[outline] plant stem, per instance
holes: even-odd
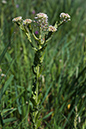
[[[39,63],[37,66],[37,79],[36,92],[36,102],[38,102],[38,93],[39,81],[38,83],[39,77]]]

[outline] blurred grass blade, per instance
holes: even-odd
[[[17,120],[16,119],[16,117],[12,117],[14,118],[8,118],[3,120],[4,124],[10,122]]]
[[[40,105],[42,105],[46,98],[52,86],[52,83],[49,88],[48,88],[42,101]]]
[[[44,117],[42,118],[44,119],[48,118],[51,114],[52,116],[53,111],[49,113]]]
[[[3,127],[4,126],[3,117],[2,119],[1,111],[0,114],[0,123]]]
[[[1,88],[0,95],[0,102],[1,100],[1,99],[6,90],[10,84],[14,76],[12,74],[7,81],[6,81],[4,86]]]
[[[15,81],[15,92],[17,100],[16,98],[16,100],[18,107],[19,114],[22,114],[21,105],[19,100],[18,89]]]
[[[2,60],[6,53],[8,49],[9,43],[8,43],[6,47],[4,49],[1,55],[0,56],[0,64]]]

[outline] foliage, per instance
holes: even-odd
[[[0,20],[0,78],[0,128],[11,129],[24,129],[31,128],[30,107],[33,106],[30,101],[31,94],[32,90],[32,84],[34,77],[31,67],[33,61],[34,53],[28,41],[23,33],[12,23],[12,19],[17,16],[22,16],[25,20],[25,18],[29,18],[33,19],[34,15],[39,12],[47,13],[49,17],[50,24],[54,25],[61,12],[64,12],[70,14],[72,21],[62,26],[58,29],[58,33],[56,33],[48,45],[45,51],[44,61],[41,76],[39,80],[40,84],[40,88],[41,104],[43,108],[42,110],[41,117],[42,120],[40,129],[52,129],[50,128],[57,129],[86,129],[86,120],[85,122],[86,115],[86,111],[85,107],[86,103],[86,95],[85,91],[86,83],[86,32],[85,28],[86,22],[86,15],[85,10],[86,0],[76,0],[78,1],[70,0],[53,0],[55,1],[49,0],[45,1],[45,0],[36,0],[31,1],[23,0],[13,0],[9,1],[5,4],[0,1],[0,13],[1,11]]]

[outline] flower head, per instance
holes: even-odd
[[[20,16],[15,18],[11,21],[15,22],[19,22],[22,21],[22,17]]]
[[[43,13],[38,13],[37,16],[38,18],[42,18],[47,19],[48,18],[47,14]]]
[[[57,31],[57,30],[54,26],[50,25],[48,29],[49,31],[53,32]]]
[[[70,21],[70,15],[66,13],[62,13],[61,12],[60,17],[63,21]]]
[[[48,27],[48,18],[47,14],[43,13],[40,13],[36,14],[35,20],[35,24],[36,22],[40,28],[44,31],[47,31]]]
[[[31,24],[32,20],[30,19],[26,19],[22,21],[24,22],[22,23],[27,24]]]

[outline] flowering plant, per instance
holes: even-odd
[[[36,129],[40,126],[41,122],[40,115],[40,108],[41,110],[40,103],[40,99],[41,101],[40,96],[38,88],[39,90],[39,79],[41,71],[42,64],[44,56],[44,51],[47,46],[47,42],[51,39],[53,34],[57,31],[59,26],[63,24],[65,22],[70,21],[70,17],[69,15],[65,13],[61,13],[60,15],[60,19],[59,23],[57,20],[54,26],[50,25],[49,25],[48,21],[48,17],[47,14],[43,13],[38,13],[34,19],[35,20],[29,19],[27,19],[23,20],[21,16],[14,18],[12,21],[16,23],[20,28],[20,29],[24,31],[29,41],[29,42],[34,50],[35,52],[34,61],[32,67],[33,74],[35,75],[34,81],[33,82],[32,91],[32,95],[30,101],[32,103],[33,107],[31,114],[30,113],[32,124],[33,122],[33,128]],[[34,38],[36,42],[35,46],[32,41],[32,38]]]

